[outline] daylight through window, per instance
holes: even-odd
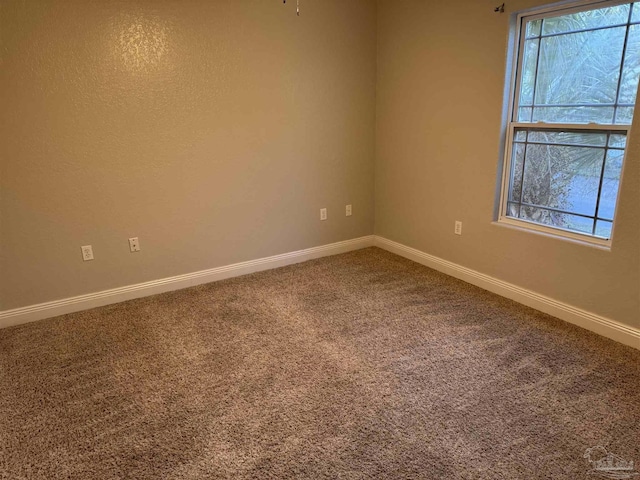
[[[640,3],[623,3],[601,2],[581,7],[520,16],[516,70],[513,82],[512,108],[507,131],[508,136],[500,220],[538,228],[608,240],[611,236],[627,137],[633,116],[640,73]]]

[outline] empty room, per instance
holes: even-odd
[[[640,135],[634,117],[640,73],[640,3],[615,0],[228,0],[0,0],[0,479],[540,479],[635,478],[640,476]]]

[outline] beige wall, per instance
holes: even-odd
[[[625,170],[612,249],[608,251],[493,224],[498,166],[501,162],[500,143],[509,13],[544,2],[513,0],[507,3],[507,14],[497,14],[492,11],[499,1],[461,0],[450,2],[415,0],[379,0],[378,5],[378,61],[375,207],[376,211],[375,232],[379,235],[592,312],[639,328],[640,321],[640,130],[632,133]],[[453,235],[454,220],[463,220],[463,236]]]
[[[85,0],[0,0],[1,250],[0,311],[363,236],[373,233],[373,181],[375,120],[376,4],[369,0],[301,1],[302,16],[295,16],[295,3],[278,0],[114,0],[89,2]],[[95,261],[81,261],[80,245],[93,244]],[[139,236],[143,251],[129,254],[128,237]],[[329,220],[319,222],[319,208],[329,208]],[[344,205],[353,204],[354,216],[344,217]]]
[[[495,225],[493,221],[498,164],[509,12],[542,3],[538,0],[511,0],[504,15],[493,13],[496,2],[473,0],[442,2],[419,0],[379,0],[377,10],[374,0],[302,0],[302,16],[295,17],[295,3],[278,0],[114,0],[93,3],[82,0],[0,0],[0,311],[338,241],[373,233],[373,209],[377,234],[629,325],[640,326],[640,132],[632,135],[612,251],[608,251]],[[97,260],[82,263],[79,246],[92,243]],[[130,255],[126,238],[139,236],[143,251]],[[453,220],[463,220],[463,236],[453,236]],[[320,223],[317,210],[327,206],[330,220]],[[343,217],[344,204],[354,204],[354,217]],[[376,40],[378,44],[377,105],[376,111]],[[374,147],[376,176],[374,205]]]

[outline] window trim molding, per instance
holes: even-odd
[[[505,98],[501,129],[502,133],[500,163],[501,178],[499,183],[496,213],[496,222],[526,231],[545,234],[557,239],[566,239],[601,248],[610,249],[615,235],[617,213],[619,206],[619,200],[616,204],[610,238],[606,239],[588,234],[540,224],[523,219],[518,219],[506,216],[509,184],[510,184],[511,160],[510,156],[513,146],[513,130],[518,127],[531,128],[568,128],[577,124],[565,124],[541,122],[516,122],[514,118],[521,78],[519,76],[524,47],[522,32],[525,20],[534,20],[573,13],[587,9],[633,3],[634,0],[570,0],[527,9],[513,14],[509,27],[506,73]],[[632,124],[589,124],[579,124],[581,129],[606,130],[625,131],[628,139],[632,133]],[[624,152],[620,183],[622,185],[627,158],[628,144]],[[551,11],[555,15],[548,15]]]

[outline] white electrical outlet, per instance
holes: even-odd
[[[325,221],[323,220],[327,220],[327,210],[326,208],[322,208],[321,210],[320,208],[320,220]]]
[[[82,246],[81,249],[84,262],[85,261],[93,260],[94,258],[92,247],[91,245],[85,245],[87,246]]]
[[[462,222],[460,221],[455,221],[455,226],[454,233],[457,235],[462,235]]]
[[[140,251],[140,246],[138,237],[131,237],[133,238],[129,238],[129,242],[130,250],[131,252],[135,252]]]
[[[352,205],[346,205],[346,216],[352,216]]]

